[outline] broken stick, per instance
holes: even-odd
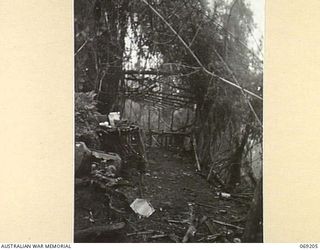
[[[206,220],[208,221],[205,221],[205,223],[210,233],[213,235],[216,233],[212,224],[210,220]]]
[[[111,224],[102,226],[95,226],[88,228],[76,231],[74,235],[74,241],[77,242],[82,242],[93,235],[100,235],[105,233],[109,233],[111,232],[120,230],[124,228],[126,224],[124,222],[120,222],[120,223]]]
[[[241,227],[231,224],[216,220],[212,219],[211,220],[212,222],[217,224],[227,226],[233,228],[234,228],[241,230],[245,230],[243,229],[245,228]]]
[[[184,237],[183,238],[182,243],[185,243],[189,241],[189,239],[194,237],[197,230],[196,227],[195,207],[195,204],[193,203],[189,203],[189,221],[190,225]]]
[[[147,230],[149,231],[142,231],[138,232],[128,233],[126,234],[127,236],[140,235],[152,234],[156,232],[157,231],[151,230]]]
[[[201,167],[199,161],[196,149],[197,148],[195,135],[193,134],[192,138],[193,137],[192,143],[194,151],[195,157],[197,168],[200,172],[201,171]]]

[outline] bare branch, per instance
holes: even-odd
[[[87,39],[80,47],[76,52],[74,55],[75,56],[85,47],[89,40]]]
[[[225,66],[225,67],[228,71],[232,77],[234,81],[238,84],[239,87],[241,87],[241,92],[243,95],[247,104],[254,115],[260,126],[262,126],[262,122],[261,122],[252,105],[250,101],[246,95],[243,89],[243,88],[238,81],[233,72],[226,62],[219,53],[215,50],[215,52],[218,57]]]
[[[177,37],[184,46],[192,56],[200,67],[201,67],[203,71],[209,75],[216,77],[222,81],[247,93],[251,95],[260,100],[263,100],[263,98],[256,94],[248,90],[241,87],[235,83],[232,82],[217,75],[213,72],[211,72],[206,68],[195,54],[183,39],[175,30],[166,20],[159,12],[155,9],[145,0],[140,0],[142,1],[149,6],[152,11],[157,15],[159,16],[159,17],[169,28]]]

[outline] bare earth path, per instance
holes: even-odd
[[[195,225],[196,232],[194,236],[188,235],[186,242],[233,242],[242,237],[245,218],[249,208],[250,199],[221,198],[216,193],[222,190],[216,189],[207,182],[205,178],[195,171],[194,161],[191,154],[180,154],[161,149],[152,148],[148,153],[149,166],[146,171],[142,198],[148,200],[156,211],[148,218],[139,218],[129,206],[136,198],[140,198],[138,186],[121,185],[107,190],[96,185],[88,183],[77,187],[75,193],[75,231],[79,233],[88,230],[92,232],[76,238],[76,242],[182,242],[188,230],[192,229],[191,225]],[[107,233],[98,233],[100,227],[119,227],[120,230]],[[132,172],[131,181],[136,182],[137,178]],[[191,213],[191,207],[193,210],[192,223],[190,223]]]
[[[181,156],[172,152],[159,149],[151,149],[148,154],[149,164],[144,181],[145,185],[143,194],[143,198],[148,200],[157,211],[148,218],[138,219],[136,215],[131,215],[127,220],[132,230],[128,230],[127,235],[127,242],[173,242],[177,241],[181,242],[189,226],[188,221],[190,214],[189,203],[194,203],[196,219],[199,223],[205,216],[209,219],[197,226],[197,231],[196,235],[187,241],[191,242],[232,242],[236,238],[240,238],[243,232],[243,219],[249,207],[243,202],[239,203],[239,200],[224,199],[216,195],[217,192],[204,178],[195,172],[196,169],[190,156]],[[219,222],[227,223],[232,225],[223,225]]]

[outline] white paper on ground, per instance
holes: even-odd
[[[142,216],[147,217],[151,216],[155,211],[155,210],[152,206],[148,201],[144,199],[139,199],[139,198],[135,200],[130,206],[134,212]]]

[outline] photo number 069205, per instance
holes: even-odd
[[[74,242],[214,243],[263,242],[262,189],[263,96],[264,0],[92,0],[74,0],[75,113],[75,157]]]

